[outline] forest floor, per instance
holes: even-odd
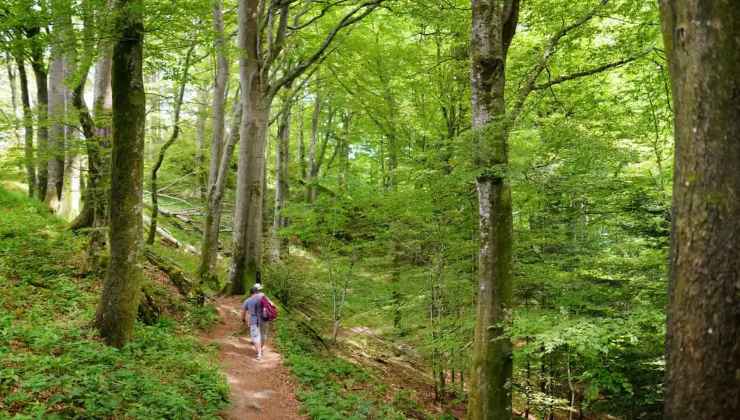
[[[294,393],[295,385],[293,379],[283,364],[281,355],[277,352],[272,344],[268,345],[264,352],[262,360],[258,361],[244,325],[240,319],[240,306],[241,302],[239,297],[223,297],[214,302],[221,320],[212,330],[202,337],[206,342],[216,344],[219,348],[219,360],[230,387],[230,406],[223,414],[225,418],[242,420],[273,419],[289,420],[306,418],[299,414],[299,403]]]

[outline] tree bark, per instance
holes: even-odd
[[[735,419],[740,409],[740,246],[740,108],[738,101],[740,94],[740,10],[735,2],[689,0],[680,2],[661,0],[664,39],[670,68],[675,109],[675,160],[668,314],[666,344],[665,419]]]
[[[479,173],[476,180],[479,206],[479,247],[478,276],[479,288],[468,409],[468,419],[510,419],[512,415],[512,343],[505,330],[511,321],[512,277],[512,219],[511,192],[508,177],[508,137],[505,123],[505,67],[508,47],[513,37],[517,21],[519,0],[494,1],[486,0],[472,0],[473,21],[471,45],[472,67],[471,71],[473,128],[477,145],[476,163]]]
[[[27,73],[26,74],[25,63],[22,57],[16,55],[16,61],[18,69],[21,91],[21,100],[23,108],[24,144],[24,153],[27,183],[28,185],[28,193],[30,197],[35,197],[37,186],[33,138],[34,140],[33,121],[33,117],[30,102]]]
[[[114,7],[115,23],[119,37],[112,53],[113,139],[111,175],[111,186],[110,261],[96,318],[98,328],[107,343],[117,347],[123,347],[131,338],[136,317],[142,280],[142,232],[144,128],[145,124],[145,96],[142,70],[143,58],[143,0],[117,0]]]

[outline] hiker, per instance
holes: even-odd
[[[242,306],[241,316],[242,322],[246,322],[249,327],[251,339],[257,355],[257,360],[261,360],[263,352],[268,336],[268,323],[276,317],[276,310],[273,304],[262,292],[263,287],[261,283],[257,283],[250,289],[250,297],[245,300]],[[247,312],[249,316],[247,319]]]

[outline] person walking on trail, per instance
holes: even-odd
[[[242,322],[247,323],[250,332],[250,336],[256,352],[257,361],[262,359],[264,345],[267,340],[267,320],[264,319],[263,299],[267,299],[262,291],[263,287],[259,282],[250,289],[250,297],[245,300],[242,306],[241,316]]]

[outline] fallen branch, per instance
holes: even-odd
[[[176,248],[181,248],[186,252],[195,255],[199,255],[198,250],[192,245],[183,243],[176,238],[168,231],[164,228],[160,226],[157,226],[156,233],[161,236],[163,242],[172,246]],[[143,219],[145,224],[151,226],[151,218],[145,215],[144,214]]]

